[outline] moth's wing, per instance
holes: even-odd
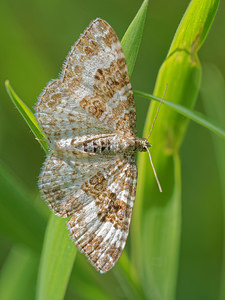
[[[90,25],[72,49],[66,61],[63,72],[63,82],[68,83],[76,77],[76,82],[79,81],[84,86],[90,88],[91,94],[84,97],[80,105],[90,113],[100,119],[112,129],[126,132],[130,130],[135,132],[136,120],[136,115],[133,95],[125,59],[123,51],[119,40],[115,32],[107,22],[101,19],[95,19]],[[95,109],[97,105],[97,110]]]
[[[135,197],[137,170],[135,162],[132,158],[128,160],[120,157],[109,158],[88,156],[82,158],[77,161],[65,161],[51,154],[47,160],[40,181],[40,187],[48,204],[57,215],[64,217],[72,216],[67,224],[70,231],[71,238],[75,241],[76,246],[83,252],[84,252],[96,269],[104,273],[113,267],[119,258],[124,248],[128,234],[132,210]]]
[[[68,136],[93,134],[110,133],[117,130],[127,134],[133,134],[135,131],[136,115],[132,90],[128,75],[126,63],[120,42],[113,29],[104,20],[98,19],[91,23],[84,33],[72,48],[65,62],[60,78],[49,83],[39,99],[37,106],[37,117],[45,133],[50,141],[52,141],[66,135]]]
[[[36,116],[45,134],[52,145],[53,149],[55,141],[60,141],[63,137],[72,138],[75,136],[98,135],[103,134],[112,133],[112,129],[81,107],[80,103],[85,96],[90,95],[89,89],[82,86],[78,87],[66,87],[62,81],[58,79],[50,82],[40,96],[36,109]]]
[[[111,161],[109,158],[102,156],[101,160],[93,159],[88,155],[83,156],[65,157],[57,155],[52,151],[47,157],[44,163],[42,171],[39,180],[39,186],[44,198],[48,205],[54,212],[57,215],[61,217],[68,217],[74,214],[74,212],[83,200],[87,203],[93,199],[86,196],[85,192],[81,188],[84,182],[97,172],[98,172],[109,165]]]

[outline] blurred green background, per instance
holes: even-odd
[[[65,58],[73,44],[92,20],[98,17],[105,19],[113,27],[120,39],[123,35],[142,3],[140,0],[94,0],[44,0],[37,1],[19,0],[0,0],[0,35],[1,39],[0,56],[0,160],[31,194],[38,195],[37,180],[45,154],[8,97],[3,82],[8,79],[18,94],[32,110],[39,95],[49,80],[57,77]],[[191,122],[181,149],[183,194],[182,201],[182,231],[177,293],[177,299],[218,299],[220,284],[223,232],[222,195],[218,171],[218,163],[215,157],[215,151],[209,131]],[[149,6],[143,38],[131,81],[134,89],[152,93],[158,70],[165,57],[177,27],[189,3],[187,0],[151,0]],[[225,3],[221,2],[218,12],[207,39],[200,51],[199,56],[202,63],[209,62],[218,66],[223,75],[225,75],[225,20],[224,15]],[[138,136],[141,137],[149,101],[136,98]],[[11,245],[11,241],[1,234],[0,239],[0,266],[4,263]],[[195,109],[205,113],[200,95]]]

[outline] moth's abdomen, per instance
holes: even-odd
[[[95,139],[88,141],[86,141],[80,145],[77,149],[83,151],[87,153],[106,154],[116,154],[120,152],[126,152],[128,151],[135,152],[135,140],[133,139],[127,139],[123,137],[117,136],[112,137],[114,138],[106,138],[108,137],[103,138]]]
[[[102,138],[100,139],[99,139],[88,141],[84,143],[79,147],[80,149],[81,150],[88,153],[107,153],[115,152],[116,148],[117,148],[115,144],[112,144],[109,138]]]
[[[116,135],[108,135],[102,136],[104,135],[83,136],[72,138],[64,139],[60,139],[56,141],[52,144],[53,149],[59,154],[61,155],[62,151],[68,155],[71,153],[75,156],[79,154],[85,153],[105,155],[112,155],[122,153],[126,156],[133,156],[138,151],[146,151],[146,148],[152,146],[145,140],[139,139],[131,135],[130,136]]]

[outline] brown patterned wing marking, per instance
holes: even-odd
[[[119,159],[112,164],[98,172],[88,180],[84,182],[80,189],[86,193],[87,197],[92,197],[93,201],[82,210],[74,214],[68,223],[72,239],[76,240],[76,245],[80,250],[86,254],[90,261],[97,269],[103,273],[111,269],[115,264],[119,258],[124,248],[128,234],[132,210],[135,197],[137,172],[134,160],[128,161]]]
[[[114,31],[108,23],[100,19],[95,19],[90,25],[72,49],[68,57],[64,67],[63,80],[65,82],[70,81],[78,73],[79,81],[82,77],[81,84],[92,90],[92,94],[85,97],[80,105],[89,111],[88,112],[94,115],[112,128],[123,132],[128,130],[135,131],[136,117],[133,95],[129,78],[125,59],[119,39]],[[120,119],[117,118],[119,114]]]
[[[93,21],[71,50],[64,65],[60,78],[49,83],[39,99],[37,106],[37,117],[45,133],[49,139],[51,141],[65,135],[78,135],[108,133],[118,130],[129,135],[135,133],[136,115],[133,96],[123,52],[119,41],[115,33],[108,23],[100,19]]]
[[[89,134],[89,135],[94,134],[110,133],[113,131],[105,124],[92,115],[87,113],[79,104],[82,99],[89,94],[89,91],[82,88],[83,90],[74,91],[73,89],[66,89],[63,83],[59,80],[55,80],[50,82],[40,97],[37,106],[37,117],[41,125],[44,132],[54,148],[54,142],[62,138],[67,137],[81,136]]]

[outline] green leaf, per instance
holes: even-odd
[[[5,82],[6,89],[13,103],[16,107],[28,125],[46,153],[48,152],[48,148],[47,146],[46,139],[42,133],[40,128],[33,113],[31,111],[17,95],[12,88],[8,80]]]
[[[201,94],[204,106],[207,114],[216,119],[221,123],[225,129],[225,120],[224,116],[225,108],[225,80],[223,76],[216,66],[205,64],[203,67],[204,74],[203,78],[203,82],[201,88]],[[220,182],[223,199],[223,216],[225,216],[225,187],[224,183],[225,173],[225,155],[224,157],[225,149],[225,141],[217,138],[216,136],[212,135],[212,139],[216,156],[217,166],[219,173]],[[223,244],[222,270],[221,275],[220,300],[225,299],[225,250],[225,238]],[[225,228],[225,222],[224,225]]]
[[[28,249],[24,247],[18,246],[14,246],[10,252],[1,270],[0,277],[0,299],[9,300],[15,300],[34,299],[35,296],[33,287],[35,286],[37,270],[38,266],[38,258],[33,252]]]
[[[52,299],[56,300],[63,299],[66,289],[71,271],[75,257],[76,252],[76,248],[73,243],[69,236],[69,232],[66,228],[65,219],[56,216],[52,214],[47,228],[44,243],[43,249],[41,257],[40,267],[38,276],[37,295],[37,300],[47,300]]]
[[[214,0],[203,1],[201,0],[195,0],[191,1],[188,7],[176,33],[170,48],[169,51],[168,56],[174,54],[178,51],[187,51],[190,55],[190,59],[194,60],[197,53],[206,38],[208,33],[210,29],[216,13],[219,5],[219,0],[214,1]]]
[[[208,129],[222,138],[225,139],[225,130],[218,125],[217,125],[215,121],[212,120],[208,117],[199,112],[194,111],[183,106],[169,101],[163,100],[162,104],[166,104],[167,105],[182,115],[194,121],[199,124]],[[162,99],[140,91],[134,91],[134,95],[142,97],[150,100],[151,99],[156,101],[161,102]]]
[[[146,16],[147,12],[148,4],[149,0],[145,0],[139,10],[123,37],[121,43],[126,60],[129,76],[131,76],[135,63],[140,45],[143,33]]]
[[[152,211],[148,211],[144,223],[143,228],[144,236],[148,236],[148,239],[143,239],[143,250],[145,259],[145,264],[148,266],[152,266],[153,271],[146,272],[145,282],[152,282],[151,289],[145,289],[149,299],[173,299],[169,292],[176,286],[176,282],[178,263],[178,259],[170,259],[179,256],[180,237],[181,209],[181,168],[179,155],[175,155],[171,158],[177,161],[170,163],[175,166],[174,173],[174,185],[170,200],[162,209],[156,209]],[[169,293],[167,294],[162,294],[163,289]],[[171,276],[164,278],[165,274],[169,274]],[[163,252],[163,256],[158,254]],[[150,229],[154,226],[154,230]],[[150,251],[152,255],[148,255]],[[158,282],[162,283],[159,286]],[[158,268],[155,272],[154,270]]]
[[[9,172],[1,163],[0,165],[0,231],[5,235],[11,238],[17,242],[22,243],[33,249],[35,251],[40,251],[44,235],[45,228],[46,224],[46,220],[44,216],[38,208],[34,204],[31,200],[31,198],[26,191],[22,186]]]
[[[138,155],[138,164],[139,174],[137,186],[136,201],[134,211],[135,224],[132,228],[132,260],[142,277],[145,292],[149,295],[149,285],[151,289],[151,299],[174,299],[176,286],[177,268],[179,256],[179,247],[181,219],[180,198],[181,185],[179,155],[179,149],[184,137],[188,123],[188,120],[173,110],[162,106],[151,136],[151,155],[164,193],[159,193],[149,161],[148,156],[143,154]],[[194,106],[199,91],[201,76],[201,69],[197,53],[208,32],[218,7],[219,0],[193,0],[188,7],[175,35],[168,54],[159,71],[153,95],[162,98],[167,85],[165,99],[190,109]],[[158,103],[152,102],[146,120],[144,131],[144,136],[148,136],[158,107]],[[143,246],[147,243],[149,251],[145,251]],[[170,227],[172,221],[174,225]]]

